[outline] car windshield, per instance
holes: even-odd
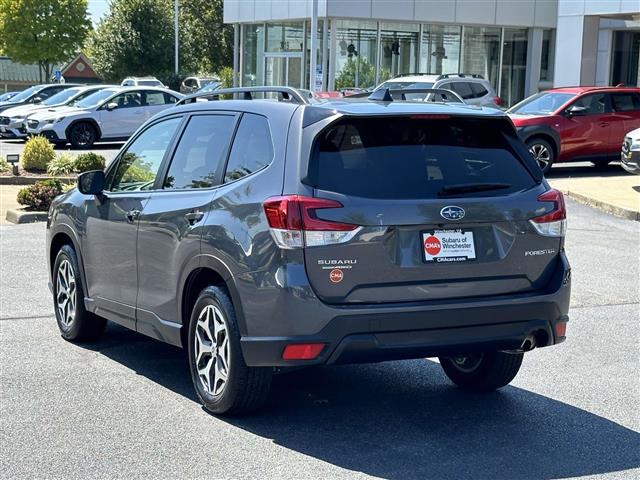
[[[428,89],[433,88],[434,82],[408,82],[390,81],[382,84],[380,88],[395,89],[405,89],[409,88],[414,89]]]
[[[528,115],[549,115],[555,112],[563,105],[571,99],[575,97],[575,94],[569,93],[545,92],[541,92],[528,98],[517,104],[507,111],[509,113]]]
[[[10,99],[9,102],[13,103],[20,102],[29,98],[34,94],[41,90],[44,87],[40,86],[33,86],[23,91]]]
[[[46,105],[48,106],[62,104],[67,102],[71,98],[79,93],[83,88],[68,88],[50,97],[42,102],[42,105]]]
[[[220,86],[220,82],[216,81],[213,81],[204,86],[198,91],[202,92],[206,92],[215,90]]]
[[[75,107],[82,108],[92,108],[98,105],[112,95],[118,91],[114,89],[104,89],[106,90],[101,90],[87,97],[81,101],[74,104]]]
[[[139,80],[137,83],[142,86],[162,86],[162,84],[160,81],[156,80]]]

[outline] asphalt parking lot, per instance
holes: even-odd
[[[20,478],[388,478],[551,479],[583,476],[591,478],[640,478],[640,371],[639,334],[640,223],[619,219],[569,200],[568,254],[573,266],[573,294],[567,343],[526,354],[522,370],[512,385],[496,393],[483,395],[460,392],[447,381],[436,362],[425,360],[390,362],[376,365],[324,367],[277,376],[268,407],[258,415],[244,418],[217,418],[206,413],[196,401],[182,351],[111,324],[98,344],[76,345],[63,341],[57,331],[47,284],[43,224],[0,226],[0,478]]]

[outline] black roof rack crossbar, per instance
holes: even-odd
[[[465,78],[467,77],[480,79],[484,79],[484,76],[480,74],[470,73],[445,73],[439,75],[438,80],[448,78],[454,77]]]
[[[424,94],[425,98],[432,96],[428,101],[448,103],[465,103],[459,95],[451,90],[439,88],[414,88],[394,89],[380,88],[371,93],[367,92],[346,96],[347,99],[359,98],[371,101],[391,102],[396,101],[407,101],[406,94]]]
[[[241,87],[218,89],[209,92],[192,94],[184,98],[177,103],[179,105],[193,103],[200,99],[218,100],[218,97],[225,95],[234,95],[235,98],[240,98],[244,100],[253,100],[253,93],[278,93],[278,101],[285,101],[293,103],[304,104],[310,103],[308,98],[306,98],[295,88],[283,86],[256,86],[254,87]]]

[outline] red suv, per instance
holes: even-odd
[[[603,166],[614,160],[619,159],[621,145],[627,132],[640,127],[640,88],[610,87],[568,87],[549,90],[533,95],[507,110],[521,138],[528,146],[545,174],[555,162],[587,160],[598,166]]]

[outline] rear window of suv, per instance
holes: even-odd
[[[321,190],[368,198],[383,199],[426,199],[452,196],[452,186],[457,196],[491,196],[504,195],[533,187],[537,183],[508,141],[506,129],[512,128],[506,120],[463,117],[429,116],[417,116],[409,117],[346,118],[338,121],[320,133],[315,143],[310,163],[307,183]],[[466,185],[494,185],[487,190],[473,189],[464,192]]]

